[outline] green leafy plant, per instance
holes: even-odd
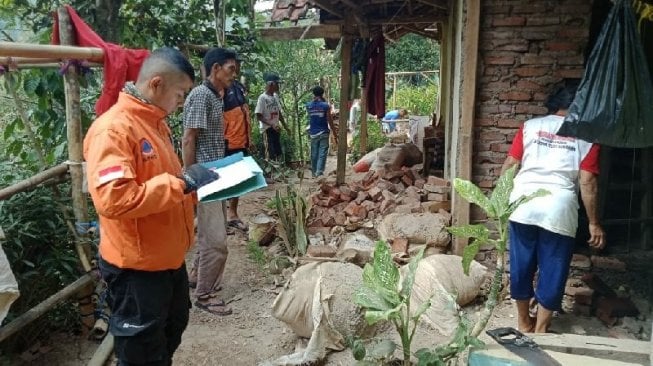
[[[497,231],[498,239],[491,238],[491,233],[487,226],[480,224],[455,226],[447,228],[449,232],[456,236],[473,239],[464,250],[462,263],[465,274],[469,274],[471,262],[483,244],[489,243],[493,245],[497,252],[497,262],[486,303],[477,321],[472,328],[469,321],[461,316],[458,328],[453,338],[448,344],[439,346],[432,350],[422,349],[417,352],[420,366],[438,366],[445,365],[447,361],[455,357],[469,347],[477,347],[482,344],[477,338],[485,328],[497,304],[505,266],[505,253],[507,244],[509,217],[520,205],[538,197],[549,195],[548,191],[541,189],[531,194],[522,197],[510,203],[510,195],[513,189],[513,181],[517,166],[513,166],[504,173],[498,180],[495,188],[488,198],[482,190],[471,182],[457,178],[454,181],[454,188],[458,194],[466,200],[477,205],[483,209],[488,218],[488,222],[492,224]]]
[[[382,132],[381,123],[374,119],[368,119],[367,124],[367,144],[365,153],[372,151],[385,145],[389,140],[387,136]],[[360,143],[360,131],[353,136],[351,152],[349,156],[350,162],[355,163],[361,158]],[[360,126],[357,128],[360,130]]]
[[[403,355],[403,365],[411,365],[411,345],[420,317],[431,305],[430,299],[421,304],[415,312],[411,312],[411,294],[418,265],[423,256],[423,248],[410,262],[404,278],[400,284],[399,270],[393,261],[388,244],[380,240],[376,245],[372,262],[365,265],[363,272],[363,286],[358,289],[354,297],[354,301],[365,310],[365,318],[370,325],[382,321],[389,321],[393,324],[401,339]],[[357,355],[363,354],[358,348]]]
[[[290,256],[305,255],[308,244],[307,225],[307,220],[309,211],[309,207],[305,198],[301,191],[293,185],[289,184],[286,187],[286,195],[282,195],[281,190],[277,190],[274,198],[276,211],[279,217],[279,223],[277,226],[278,235],[282,238],[287,251]]]
[[[437,85],[431,80],[427,85],[419,86],[415,86],[402,83],[398,85],[396,92],[396,109],[401,108],[407,109],[411,115],[415,115],[428,116],[432,114],[435,109],[438,91]],[[393,101],[392,100],[388,100],[386,105],[391,106]]]

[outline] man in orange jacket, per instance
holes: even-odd
[[[194,80],[194,71],[187,59],[177,49],[163,48],[154,51],[145,61],[135,84],[129,83],[120,94],[117,103],[95,121],[89,130],[84,141],[84,155],[87,162],[87,177],[90,193],[99,216],[100,224],[99,269],[109,291],[108,303],[111,310],[110,329],[115,339],[115,350],[119,365],[171,365],[173,353],[181,342],[181,336],[188,322],[189,305],[188,280],[184,260],[185,253],[194,241],[193,208],[194,200],[190,194],[199,187],[218,178],[217,174],[199,165],[190,166],[184,171],[172,145],[170,131],[165,118],[181,105]]]

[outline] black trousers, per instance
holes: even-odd
[[[181,342],[181,337],[188,323],[190,303],[187,272],[184,264],[177,270],[145,271],[118,268],[100,258],[99,265],[101,276],[107,284],[108,292],[107,301],[111,311],[109,323],[111,333],[114,337],[115,343],[114,350],[120,366],[142,365],[153,366],[166,366],[172,364],[172,356]]]
[[[268,155],[269,159],[276,161],[280,160],[282,153],[281,143],[280,138],[280,132],[271,127],[265,130],[265,136],[267,143]]]

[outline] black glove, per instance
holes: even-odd
[[[183,170],[181,178],[185,183],[185,188],[184,193],[187,194],[196,191],[200,187],[219,179],[219,175],[215,172],[206,168],[200,164],[194,164]]]

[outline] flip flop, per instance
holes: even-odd
[[[228,226],[238,229],[244,232],[246,232],[248,231],[248,227],[239,219],[228,220]]]
[[[199,300],[194,304],[197,308],[218,316],[224,316],[232,314],[232,309],[227,306],[224,301],[220,300],[213,302],[206,302],[204,303]]]

